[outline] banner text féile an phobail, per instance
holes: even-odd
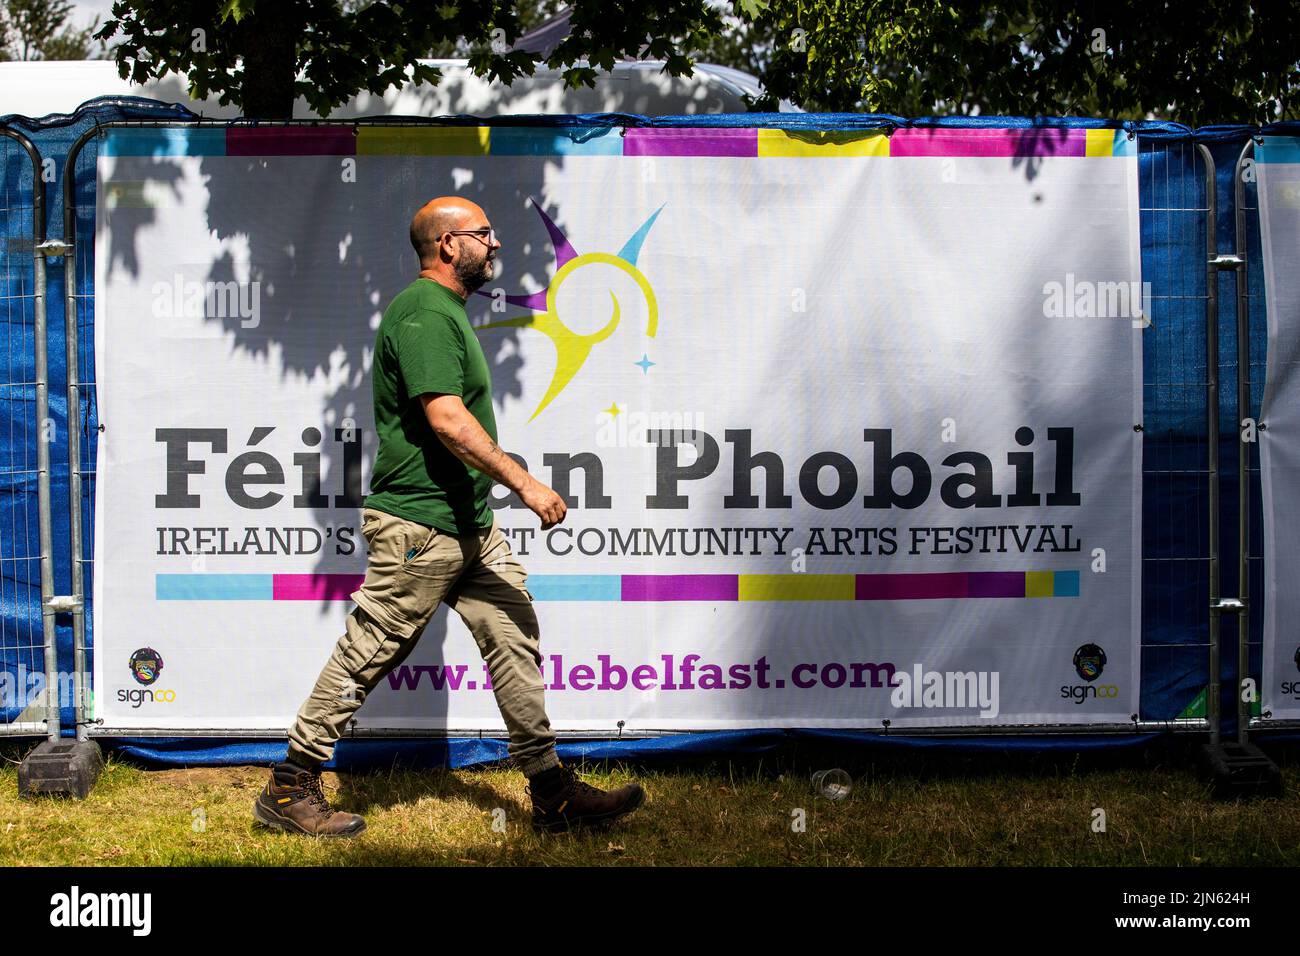
[[[1006,451],[1003,483],[1011,485],[1005,495],[994,491],[999,477],[994,455],[975,450],[950,451],[935,465],[917,450],[895,450],[893,429],[864,428],[864,443],[872,449],[869,481],[861,502],[863,509],[915,509],[929,501],[938,480],[938,497],[949,509],[1079,507],[1083,499],[1074,486],[1075,432],[1071,427],[1046,427],[1047,460],[1054,478],[1050,490],[1035,487],[1035,430],[1023,425],[1013,433],[1018,450]],[[361,507],[361,468],[363,429],[334,429],[343,450],[343,479],[334,496],[321,489],[321,453],[293,450],[291,468],[264,448],[251,447],[237,454],[230,453],[228,428],[156,428],[156,441],[166,446],[164,490],[155,497],[156,509],[200,509],[211,482],[204,483],[195,476],[222,475],[221,489],[235,506],[256,511],[280,506],[288,489],[294,490],[290,507],[304,509]],[[790,509],[785,460],[775,451],[752,452],[752,429],[727,429],[725,442],[732,445],[729,489],[717,502],[692,501],[681,485],[712,478],[723,459],[717,438],[701,429],[649,446],[646,463],[653,468],[656,492],[645,497],[645,510],[681,510],[702,505],[724,509]],[[824,511],[847,507],[860,489],[861,476],[851,455],[829,449],[809,456],[800,466],[793,483],[806,503]],[[549,485],[568,498],[577,472],[587,501],[575,498],[572,507],[594,510],[613,508],[604,479],[604,466],[597,451],[582,449],[544,454]],[[320,446],[321,431],[311,426],[300,433],[304,448]],[[257,426],[247,441],[253,447],[272,435],[276,426]],[[836,475],[831,492],[822,490],[821,474],[830,468]],[[693,446],[698,456],[692,463],[681,462],[680,446]],[[911,484],[906,492],[896,491],[895,476],[906,473]],[[753,489],[759,472],[764,476],[762,498]],[[296,468],[299,480],[291,487],[288,474]],[[229,458],[221,470],[219,458]]]

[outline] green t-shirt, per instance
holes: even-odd
[[[495,442],[497,437],[488,364],[464,310],[465,299],[434,280],[419,277],[395,297],[383,315],[376,337],[372,374],[374,414],[379,445],[364,505],[455,534],[469,534],[493,524],[489,495],[495,479],[463,463],[443,443],[428,422],[418,396],[423,393],[455,393]]]

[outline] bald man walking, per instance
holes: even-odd
[[[488,496],[495,481],[507,486],[540,518],[543,531],[563,521],[567,510],[563,499],[510,458],[497,444],[489,367],[464,310],[467,297],[491,278],[500,245],[482,208],[459,197],[442,197],[426,203],[412,218],[409,238],[421,264],[418,277],[391,301],[378,328],[373,363],[374,412],[379,445],[360,527],[368,549],[368,570],[340,639],[288,733],[288,752],[253,805],[256,819],[274,828],[317,836],[354,836],[366,829],[364,818],[329,806],[319,773],[351,718],[380,680],[407,657],[441,602],[461,615],[486,663],[496,701],[509,732],[508,753],[528,779],[534,829],[552,831],[605,822],[635,810],[645,800],[642,788],[634,782],[609,793],[588,785],[559,761],[545,708],[538,623],[524,570],[497,524]]]

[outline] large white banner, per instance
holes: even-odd
[[[1267,364],[1261,419],[1267,427],[1259,431],[1264,540],[1264,614],[1262,691],[1259,706],[1275,720],[1300,720],[1300,633],[1295,626],[1300,617],[1300,596],[1294,583],[1300,578],[1300,564],[1297,560],[1296,538],[1300,531],[1300,278],[1295,267],[1300,261],[1300,138],[1269,136],[1256,151],[1257,186],[1260,212],[1267,321]]]
[[[497,277],[467,307],[492,368],[500,445],[568,499],[567,521],[549,531],[502,486],[493,506],[528,574],[541,625],[548,710],[556,730],[601,732],[807,726],[853,728],[1128,723],[1138,707],[1142,287],[1140,283],[1136,159],[1124,136],[1098,130],[903,130],[887,135],[754,130],[360,129],[328,130],[110,130],[100,152],[96,260],[95,367],[99,413],[93,633],[97,716],[105,729],[286,729],[339,636],[366,565],[358,515],[376,449],[370,373],[375,330],[386,304],[417,272],[406,234],[413,211],[432,196],[454,192],[482,204],[504,245]],[[412,655],[384,679],[358,714],[358,727],[504,731],[478,650],[458,616],[441,607]]]

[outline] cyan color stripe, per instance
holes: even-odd
[[[493,127],[490,132],[489,155],[531,155],[535,156],[570,155],[604,155],[621,156],[623,152],[623,138],[615,127],[524,128],[516,127]]]
[[[226,136],[224,128],[199,127],[162,127],[158,128],[111,128],[106,131],[105,138],[99,148],[99,156],[143,156],[152,157],[175,156],[224,156],[226,152]]]
[[[1112,156],[1135,156],[1137,152],[1137,142],[1136,138],[1130,139],[1126,131],[1122,130],[1116,130],[1114,136],[1112,148]]]
[[[622,594],[621,575],[551,575],[529,574],[525,585],[536,601],[621,601]]]
[[[1054,572],[1054,584],[1053,593],[1055,597],[1078,597],[1080,593],[1080,573],[1078,570]]]
[[[1264,136],[1262,145],[1257,145],[1255,149],[1256,162],[1274,164],[1289,163],[1293,164],[1300,163],[1300,137],[1272,136]]]
[[[271,600],[273,596],[273,574],[214,573],[210,574],[182,573],[157,573],[156,578],[156,600]]]

